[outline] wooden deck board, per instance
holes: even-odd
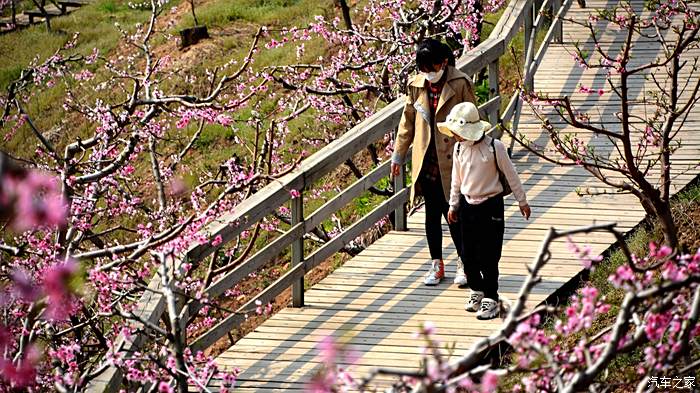
[[[450,281],[455,272],[456,252],[443,222],[443,243],[448,279],[436,287],[423,287],[422,280],[428,269],[429,253],[423,231],[424,213],[420,210],[408,218],[409,231],[388,233],[306,292],[306,307],[283,309],[218,357],[217,361],[223,368],[240,367],[243,371],[236,386],[242,392],[301,391],[320,365],[317,343],[328,335],[347,341],[358,352],[359,358],[353,367],[359,377],[374,367],[390,365],[397,368],[415,369],[422,354],[421,341],[414,335],[426,321],[436,323],[438,338],[447,343],[455,343],[456,355],[464,354],[476,340],[489,334],[500,326],[501,321],[476,321],[474,314],[462,311],[467,289],[459,289]],[[646,216],[635,196],[616,194],[579,197],[575,189],[607,189],[581,168],[556,166],[527,153],[516,145],[513,158],[524,184],[534,214],[528,222],[521,217],[512,196],[506,200],[506,228],[504,249],[500,265],[500,292],[507,298],[514,298],[527,274],[527,266],[532,260],[546,231],[553,226],[560,229],[611,221],[618,222],[619,230],[630,231]],[[538,71],[544,78],[535,77],[535,89],[554,94],[568,94],[576,105],[589,111],[592,117],[612,130],[620,130],[615,114],[619,102],[610,93],[601,97],[576,92],[579,85],[604,87],[596,70],[583,70],[573,63],[562,66],[561,58],[571,58],[566,50],[575,40],[590,45],[585,30],[567,24],[564,29],[565,44],[552,44]],[[581,272],[582,266],[569,252],[564,240],[553,243],[551,262],[541,271],[545,280],[534,289],[527,307],[533,307]],[[700,141],[700,115],[691,113],[679,137],[684,143],[674,155],[674,190],[678,191],[699,173]],[[526,106],[521,117],[519,132],[541,143],[549,142],[538,121]],[[610,234],[596,234],[586,237],[577,236],[573,240],[589,244],[595,254],[603,252],[614,240]],[[593,138],[586,131],[576,133],[603,154],[615,154],[606,140]],[[660,49],[648,42],[638,42],[636,62],[655,57]],[[602,0],[589,1],[589,10],[571,9],[570,16],[585,19],[592,9],[610,3]],[[617,34],[606,31],[600,42],[604,47],[613,48],[621,42]],[[633,94],[651,85],[642,77],[631,81]],[[575,131],[555,119],[552,123],[566,132]],[[379,386],[388,386],[390,381],[380,378]]]

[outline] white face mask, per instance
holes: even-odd
[[[442,77],[444,72],[444,69],[440,69],[439,71],[435,72],[421,72],[424,76],[429,82],[434,83],[438,82]]]

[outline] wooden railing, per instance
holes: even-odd
[[[286,273],[245,304],[189,344],[192,351],[205,350],[245,320],[247,312],[254,309],[256,302],[268,303],[287,288],[292,287],[292,303],[294,307],[304,306],[304,274],[341,249],[384,217],[394,212],[396,230],[406,230],[406,205],[410,191],[405,186],[404,173],[394,179],[394,194],[348,228],[309,255],[304,255],[304,236],[348,203],[368,190],[380,180],[389,176],[391,162],[385,162],[361,178],[310,214],[304,215],[303,195],[315,182],[344,164],[347,160],[397,128],[403,107],[404,98],[399,98],[302,162],[296,170],[270,184],[239,204],[233,212],[222,216],[206,228],[205,232],[211,239],[220,235],[224,242],[214,247],[210,243],[192,245],[181,259],[175,262],[174,269],[179,269],[183,262],[197,263],[291,200],[291,227],[232,271],[225,274],[204,290],[206,298],[213,300],[283,252],[287,247],[291,247],[291,267]],[[490,100],[479,107],[483,117],[488,118],[494,124],[512,121],[512,127],[516,130],[521,108],[520,93],[515,92],[504,112],[500,114],[501,100],[498,82],[499,58],[509,55],[508,45],[524,25],[525,42],[524,89],[533,89],[535,72],[551,40],[561,42],[562,34],[561,19],[573,0],[547,0],[535,11],[536,0],[512,0],[490,36],[475,48],[467,52],[457,63],[457,68],[471,76],[488,66]],[[160,279],[156,276],[141,299],[136,312],[138,319],[157,325],[165,309],[165,299],[160,293]],[[120,387],[122,376],[116,367],[108,367],[89,387],[90,391],[115,391]],[[538,52],[534,52],[536,32],[545,25],[544,11],[553,6],[555,17]],[[180,304],[179,322],[183,328],[202,306],[195,299]],[[138,350],[143,344],[143,336],[128,339],[121,337],[117,342],[117,350],[131,352]],[[301,194],[293,199],[289,193],[294,189]]]

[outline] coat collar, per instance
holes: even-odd
[[[455,79],[463,78],[468,79],[468,76],[459,70],[452,66],[447,66],[447,78],[445,82],[445,87],[449,86],[449,82]],[[414,75],[410,81],[408,85],[415,87],[422,88],[426,86],[426,81],[424,76],[420,72],[419,74]]]

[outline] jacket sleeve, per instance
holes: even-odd
[[[457,155],[458,151],[459,143],[455,143],[453,153],[453,161],[451,179],[451,184],[449,201],[450,209],[453,210],[457,210],[459,206],[462,179],[461,176],[461,172]]]
[[[476,94],[475,96],[474,88],[472,83],[469,79],[465,79],[466,83],[466,85],[463,91],[463,98],[462,102],[472,102],[473,104],[478,106],[477,99]]]
[[[506,148],[500,140],[494,140],[494,147],[497,158],[499,168],[506,178],[515,198],[518,202],[520,206],[524,206],[528,204],[523,186],[516,169],[507,153]]]
[[[405,103],[394,146],[394,150],[392,156],[392,163],[400,164],[404,163],[406,154],[414,139],[415,129],[415,119],[416,111],[413,105],[414,101],[409,86],[409,91],[405,98]]]

